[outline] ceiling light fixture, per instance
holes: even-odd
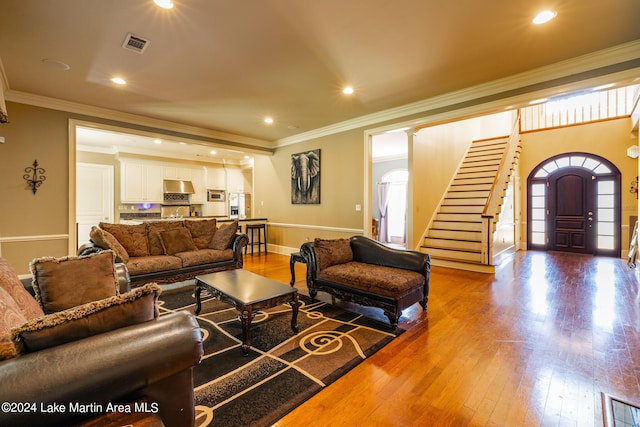
[[[346,95],[350,95],[354,93],[354,91],[353,87],[349,86],[347,86],[343,88],[342,93]]]
[[[119,77],[115,77],[111,79],[112,82],[119,85],[125,85],[127,82],[123,78]]]
[[[264,122],[268,124],[272,124],[274,122],[273,118],[269,117],[266,117],[264,120]]]
[[[159,139],[154,139],[154,143],[157,144],[162,144],[162,141]]]
[[[213,150],[211,150],[210,153],[212,155],[216,155],[217,153],[217,151]]]
[[[154,3],[158,6],[165,9],[169,9],[173,8],[174,4],[173,4],[172,0],[154,0]]]
[[[548,10],[544,10],[544,11],[539,12],[534,18],[532,22],[537,25],[540,25],[548,22],[555,18],[557,14],[555,11]]]

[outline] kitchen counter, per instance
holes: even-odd
[[[244,222],[266,222],[268,218],[230,218],[226,217],[220,218],[222,217],[216,217],[216,221],[219,222],[231,222],[237,219],[239,223]],[[206,217],[200,217],[203,218],[208,218]]]
[[[170,218],[160,218],[156,217],[150,218],[125,219],[121,219],[119,223],[132,224],[140,224],[144,222],[156,222],[160,221],[183,220],[192,220],[207,219],[211,219],[215,218],[217,222],[224,223],[231,222],[237,219],[239,223],[254,222],[267,222],[267,218],[231,218],[227,217],[205,216],[194,216],[196,217]]]

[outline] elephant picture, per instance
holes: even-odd
[[[291,155],[291,204],[320,204],[320,149],[310,151]]]

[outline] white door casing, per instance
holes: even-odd
[[[76,215],[78,247],[89,241],[89,234],[92,226],[97,225],[100,221],[113,223],[114,213],[114,167],[110,165],[91,164],[83,163],[77,163],[76,170]]]

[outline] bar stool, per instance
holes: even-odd
[[[249,236],[250,242],[245,249],[245,255],[247,252],[247,247],[251,245],[251,255],[255,254],[254,253],[254,246],[258,245],[258,252],[260,255],[262,246],[264,243],[265,253],[267,255],[267,243],[266,228],[266,224],[263,223],[259,224],[246,224],[246,234]],[[257,242],[255,238],[254,232],[257,232]],[[264,240],[261,239],[264,238]]]

